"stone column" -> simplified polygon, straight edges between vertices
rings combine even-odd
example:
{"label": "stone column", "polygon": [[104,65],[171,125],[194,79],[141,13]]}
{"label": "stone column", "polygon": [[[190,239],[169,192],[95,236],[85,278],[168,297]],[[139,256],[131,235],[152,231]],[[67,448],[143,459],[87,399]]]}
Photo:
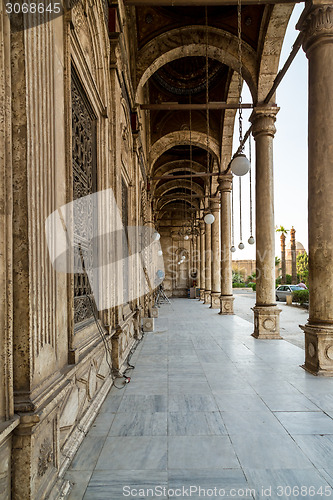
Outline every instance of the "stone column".
{"label": "stone column", "polygon": [[219,178],[219,189],[221,193],[221,285],[220,308],[220,314],[225,315],[235,314],[234,313],[233,305],[234,301],[232,285],[232,257],[231,248],[232,244],[231,239],[231,201],[232,179],[232,174],[225,174]]}
{"label": "stone column", "polygon": [[286,282],[286,246],[285,242],[286,238],[284,233],[281,233],[280,239],[281,243],[281,265],[282,283],[285,284]]}
{"label": "stone column", "polygon": [[195,240],[195,268],[197,272],[197,276],[196,280],[197,282],[197,286],[200,290],[201,283],[200,268],[200,233],[194,236]]}
{"label": "stone column", "polygon": [[212,200],[210,205],[211,209],[211,213],[214,215],[215,219],[211,227],[211,247],[212,251],[211,272],[211,309],[219,309],[220,305],[221,284],[220,271],[220,237],[219,233],[220,229],[220,203],[219,199]]}
{"label": "stone column", "polygon": [[279,108],[266,106],[255,108],[250,119],[253,125],[252,131],[256,144],[256,261],[257,273],[256,304],[254,308],[254,337],[264,339],[280,339],[279,315],[281,310],[277,308],[275,301],[275,242],[274,209],[273,166],[273,140],[276,130],[274,125]]}
{"label": "stone column", "polygon": [[205,285],[205,224],[203,220],[200,220],[200,300],[204,301]]}
{"label": "stone column", "polygon": [[211,300],[211,262],[212,258],[211,253],[211,225],[205,223],[205,287],[204,300],[204,304],[210,304]]}
{"label": "stone column", "polygon": [[290,231],[291,241],[291,249],[292,269],[292,284],[297,284],[297,275],[296,256],[296,243],[295,234],[296,232],[294,228],[292,227]]}
{"label": "stone column", "polygon": [[312,1],[303,13],[298,26],[305,34],[303,46],[309,62],[308,153],[308,200],[309,270],[309,288],[310,292],[309,317],[307,324],[302,328],[305,333],[305,369],[313,374],[320,375],[333,376],[333,205],[332,201],[333,185],[332,165],[333,161],[333,5],[318,5]]}

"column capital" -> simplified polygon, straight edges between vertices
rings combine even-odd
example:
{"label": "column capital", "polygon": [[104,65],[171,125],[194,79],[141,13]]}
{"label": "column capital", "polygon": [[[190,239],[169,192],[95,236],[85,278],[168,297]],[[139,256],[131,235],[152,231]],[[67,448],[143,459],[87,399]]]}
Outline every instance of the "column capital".
{"label": "column capital", "polygon": [[307,55],[312,48],[319,43],[333,42],[333,4],[326,4],[327,0],[323,1],[321,0],[311,0],[306,7],[303,12],[297,25],[297,29],[301,31],[304,35],[303,48]]}
{"label": "column capital", "polygon": [[231,174],[224,174],[218,177],[218,181],[219,183],[218,188],[220,192],[231,192],[232,190],[232,185],[233,175]]}
{"label": "column capital", "polygon": [[216,198],[210,200],[210,209],[212,213],[217,212],[220,210],[220,199]]}
{"label": "column capital", "polygon": [[254,138],[256,139],[256,137],[262,135],[274,137],[276,130],[275,126],[276,116],[280,108],[276,106],[259,106],[255,107],[250,117],[250,120],[252,124],[252,133]]}
{"label": "column capital", "polygon": [[200,229],[201,234],[204,234],[205,230],[205,222],[202,220],[199,221]]}

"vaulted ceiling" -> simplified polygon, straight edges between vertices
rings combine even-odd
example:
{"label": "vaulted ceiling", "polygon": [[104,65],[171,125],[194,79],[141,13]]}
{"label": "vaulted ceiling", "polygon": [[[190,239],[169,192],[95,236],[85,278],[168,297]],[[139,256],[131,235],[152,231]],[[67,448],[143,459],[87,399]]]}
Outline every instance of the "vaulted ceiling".
{"label": "vaulted ceiling", "polygon": [[[199,109],[177,109],[177,105],[206,105],[208,85],[208,103],[238,103],[238,78],[237,5],[225,5],[225,1],[215,1],[213,6],[194,5],[168,6],[166,1],[156,2],[152,5],[145,5],[148,1],[132,0],[124,3],[140,4],[130,7],[136,36],[135,45],[137,64],[135,82],[137,103],[150,106],[150,110],[141,111],[147,124],[148,138],[150,190],[153,196],[156,219],[161,221],[177,218],[184,222],[205,206],[209,195],[216,184],[216,173],[227,165],[232,153],[232,140],[235,109],[218,109],[213,105],[208,114],[203,106]],[[294,4],[255,4],[243,5],[241,11],[242,33],[243,75],[251,91],[254,104],[263,100],[275,79],[284,34]],[[152,109],[151,105],[173,103],[173,109]]]}

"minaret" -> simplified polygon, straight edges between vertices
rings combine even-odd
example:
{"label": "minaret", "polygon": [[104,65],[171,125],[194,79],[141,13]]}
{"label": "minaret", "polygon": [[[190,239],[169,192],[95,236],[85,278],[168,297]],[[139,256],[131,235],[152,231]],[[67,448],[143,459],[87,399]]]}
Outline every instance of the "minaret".
{"label": "minaret", "polygon": [[292,284],[297,284],[297,276],[296,257],[296,245],[295,234],[296,232],[293,226],[290,231],[291,241],[291,249],[292,269]]}

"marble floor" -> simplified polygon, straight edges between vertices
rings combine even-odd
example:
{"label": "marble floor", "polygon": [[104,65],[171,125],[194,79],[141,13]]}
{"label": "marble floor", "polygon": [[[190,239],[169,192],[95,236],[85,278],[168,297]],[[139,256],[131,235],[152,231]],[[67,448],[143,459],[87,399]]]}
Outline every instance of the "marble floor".
{"label": "marble floor", "polygon": [[110,500],[142,498],[258,498],[262,499],[295,498],[325,498],[333,495],[333,379],[317,378],[306,373],[300,366],[304,360],[304,350],[284,340],[255,340],[251,335],[253,328],[251,323],[237,316],[222,316],[197,300],[175,299],[171,304],[162,306],[153,333],[146,334],[132,358],[135,369],[131,372],[132,380],[123,390],[111,389],[96,420],[77,453],[66,476],[73,484],[69,500]]}

